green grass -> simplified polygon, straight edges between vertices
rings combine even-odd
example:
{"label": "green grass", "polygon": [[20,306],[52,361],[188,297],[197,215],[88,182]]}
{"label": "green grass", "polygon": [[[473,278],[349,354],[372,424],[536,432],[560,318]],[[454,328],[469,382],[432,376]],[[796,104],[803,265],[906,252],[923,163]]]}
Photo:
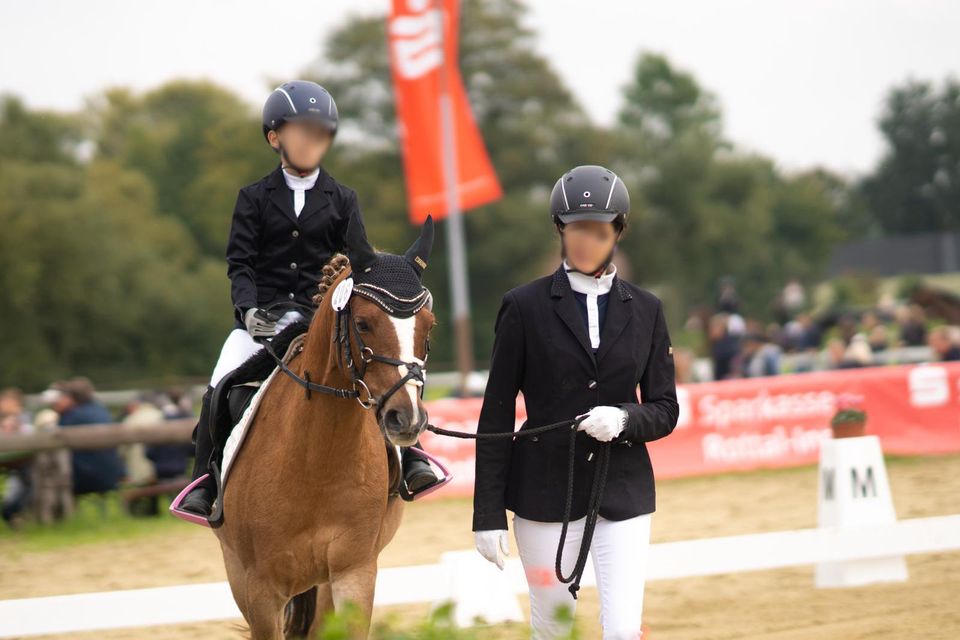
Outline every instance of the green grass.
{"label": "green grass", "polygon": [[[125,513],[118,492],[111,492],[100,496],[83,496],[77,500],[74,513],[69,519],[49,525],[43,525],[33,521],[26,521],[17,531],[5,526],[0,530],[0,546],[5,547],[9,544],[15,550],[24,552],[52,550],[84,544],[93,544],[165,534],[179,527],[194,526],[180,521],[163,511],[158,516],[134,517]],[[161,507],[166,508],[161,498]]]}

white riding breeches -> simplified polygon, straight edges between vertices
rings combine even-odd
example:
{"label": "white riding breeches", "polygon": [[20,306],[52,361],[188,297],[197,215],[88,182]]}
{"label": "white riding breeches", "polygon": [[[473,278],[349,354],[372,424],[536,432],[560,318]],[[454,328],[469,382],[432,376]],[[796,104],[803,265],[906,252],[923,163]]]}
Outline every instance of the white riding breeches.
{"label": "white riding breeches", "polygon": [[[652,512],[616,522],[598,516],[590,548],[601,605],[600,619],[604,640],[638,640],[642,638],[641,620]],[[570,623],[555,618],[556,607],[568,605],[571,621],[576,608],[576,601],[568,590],[569,584],[560,583],[555,574],[556,554],[562,523],[533,521],[513,515],[515,539],[528,584],[531,610],[531,637],[536,640],[552,639],[570,633]],[[561,568],[564,576],[569,576],[575,566],[586,518],[570,521],[564,546]]]}
{"label": "white riding breeches", "polygon": [[[254,340],[245,329],[234,328],[229,334],[222,347],[220,355],[212,375],[209,385],[215,387],[224,376],[237,367],[254,354],[263,348],[262,344]],[[291,323],[305,317],[295,309],[285,313],[278,321],[275,327],[274,336]]]}

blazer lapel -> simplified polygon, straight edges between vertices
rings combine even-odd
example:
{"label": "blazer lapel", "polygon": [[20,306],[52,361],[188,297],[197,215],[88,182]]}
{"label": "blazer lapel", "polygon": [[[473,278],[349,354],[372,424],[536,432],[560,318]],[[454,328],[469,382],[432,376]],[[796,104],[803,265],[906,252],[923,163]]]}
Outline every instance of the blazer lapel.
{"label": "blazer lapel", "polygon": [[596,359],[590,341],[574,296],[569,284],[569,280],[562,265],[555,271],[551,287],[551,295],[554,299],[554,310],[572,332],[590,360],[595,363]]}
{"label": "blazer lapel", "polygon": [[608,353],[624,330],[629,325],[633,318],[632,310],[629,306],[632,296],[619,280],[619,276],[615,276],[613,281],[608,299],[604,321],[600,336],[600,341],[597,356],[598,363]]}
{"label": "blazer lapel", "polygon": [[321,168],[321,174],[318,178],[313,188],[306,191],[304,206],[298,218],[302,221],[322,210],[331,204],[331,200],[326,190],[327,185],[324,179],[325,174]]}
{"label": "blazer lapel", "polygon": [[292,222],[297,223],[297,218],[293,206],[293,193],[286,185],[285,181],[282,175],[283,170],[279,164],[270,177],[270,193],[269,198]]}

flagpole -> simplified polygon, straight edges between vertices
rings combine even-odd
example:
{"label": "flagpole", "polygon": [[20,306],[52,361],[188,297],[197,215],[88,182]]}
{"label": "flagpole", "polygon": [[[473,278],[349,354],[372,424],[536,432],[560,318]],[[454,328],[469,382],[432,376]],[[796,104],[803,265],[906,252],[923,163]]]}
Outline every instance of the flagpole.
{"label": "flagpole", "polygon": [[446,36],[446,20],[443,8],[443,0],[435,0],[439,22],[440,48],[443,61],[440,67],[440,80],[439,103],[441,119],[441,139],[446,206],[447,210],[446,226],[455,335],[455,348],[460,379],[461,394],[465,395],[468,376],[474,367],[472,348],[469,295],[463,220],[458,194],[458,172],[453,111],[449,81],[448,64],[456,64],[458,60],[447,60],[445,44]]}

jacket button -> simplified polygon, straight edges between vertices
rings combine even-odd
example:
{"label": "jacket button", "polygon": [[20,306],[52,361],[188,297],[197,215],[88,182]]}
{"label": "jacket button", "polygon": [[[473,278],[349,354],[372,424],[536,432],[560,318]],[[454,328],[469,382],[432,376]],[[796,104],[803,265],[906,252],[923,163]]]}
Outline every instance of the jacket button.
{"label": "jacket button", "polygon": [[597,381],[595,380],[590,380],[587,385],[589,389],[596,389],[597,385]]}
{"label": "jacket button", "polygon": [[296,269],[297,267],[297,263],[295,262],[291,262],[290,265],[290,269]]}
{"label": "jacket button", "polygon": [[299,237],[299,231],[297,230],[293,230],[292,233],[292,237],[296,238]]}
{"label": "jacket button", "polygon": [[288,293],[288,298],[292,300],[295,298],[295,294],[293,292],[289,292],[291,293]]}

